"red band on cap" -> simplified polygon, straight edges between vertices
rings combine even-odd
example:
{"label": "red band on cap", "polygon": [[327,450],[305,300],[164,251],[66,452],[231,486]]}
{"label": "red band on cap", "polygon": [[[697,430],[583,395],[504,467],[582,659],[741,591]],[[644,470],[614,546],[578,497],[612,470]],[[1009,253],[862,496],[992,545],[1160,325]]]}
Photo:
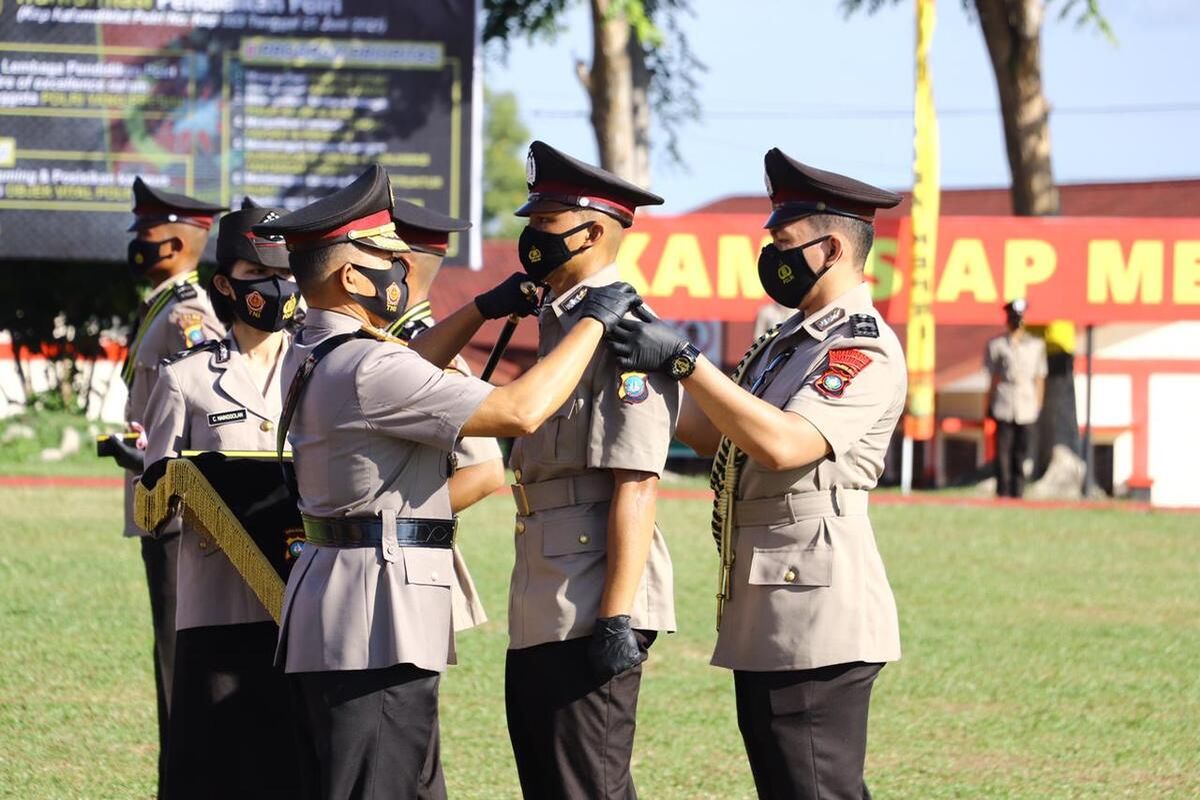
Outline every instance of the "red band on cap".
{"label": "red band on cap", "polygon": [[447,253],[450,233],[444,232],[432,231],[410,227],[397,222],[396,227],[397,235],[411,246],[419,246],[425,249],[443,253]]}
{"label": "red band on cap", "polygon": [[377,228],[392,222],[390,209],[384,209],[354,220],[337,228],[328,231],[311,233],[284,233],[288,244],[301,244],[320,241],[335,241],[345,238],[350,232]]}
{"label": "red band on cap", "polygon": [[[543,181],[535,184],[530,191],[537,194],[548,195],[564,195],[606,204],[623,213],[627,214],[631,219],[634,215],[637,207],[632,207],[615,198],[597,194],[589,194],[586,188],[550,181]],[[587,208],[586,204],[579,207]]]}
{"label": "red band on cap", "polygon": [[215,220],[215,216],[191,213],[161,204],[140,204],[135,206],[132,212],[138,220],[135,224],[148,226],[173,222],[189,224],[211,230]]}

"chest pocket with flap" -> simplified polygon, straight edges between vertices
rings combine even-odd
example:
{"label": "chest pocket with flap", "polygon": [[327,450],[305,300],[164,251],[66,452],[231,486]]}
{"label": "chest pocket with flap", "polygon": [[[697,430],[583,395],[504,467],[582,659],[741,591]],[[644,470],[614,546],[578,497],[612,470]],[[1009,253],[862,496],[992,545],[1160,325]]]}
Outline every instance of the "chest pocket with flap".
{"label": "chest pocket with flap", "polygon": [[575,554],[605,552],[607,544],[607,528],[608,512],[604,511],[586,516],[554,521],[545,525],[543,531],[542,554],[547,557],[568,556]]}
{"label": "chest pocket with flap", "polygon": [[823,543],[817,546],[790,546],[778,548],[754,548],[748,578],[749,585],[791,587],[828,587],[832,585],[833,562],[833,548]]}
{"label": "chest pocket with flap", "polygon": [[453,576],[453,552],[450,548],[399,547],[403,555],[406,583],[413,585],[420,585],[450,587]]}

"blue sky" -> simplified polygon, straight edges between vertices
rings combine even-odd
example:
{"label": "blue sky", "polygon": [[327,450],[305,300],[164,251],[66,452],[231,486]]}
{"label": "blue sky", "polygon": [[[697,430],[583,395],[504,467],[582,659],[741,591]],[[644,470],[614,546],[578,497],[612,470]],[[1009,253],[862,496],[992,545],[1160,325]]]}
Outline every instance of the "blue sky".
{"label": "blue sky", "polygon": [[[701,78],[700,99],[707,116],[683,129],[681,146],[686,168],[673,167],[656,151],[652,187],[668,200],[663,211],[679,213],[721,196],[762,192],[762,154],[773,145],[811,164],[893,188],[907,187],[911,181],[913,2],[845,19],[833,0],[694,0],[695,15],[685,23],[693,49],[709,69]],[[1043,73],[1053,113],[1051,127],[1055,175],[1060,182],[1200,176],[1200,2],[1192,0],[1100,0],[1119,41],[1115,46],[1093,29],[1080,30],[1049,12],[1043,40]],[[1007,186],[1008,174],[993,78],[980,30],[956,0],[941,0],[932,58],[935,97],[941,116],[943,187]],[[489,47],[484,76],[491,89],[516,92],[523,120],[534,136],[590,161],[597,157],[584,94],[573,72],[576,58],[590,60],[590,17],[580,1],[565,20],[565,31],[552,43],[515,41],[506,60]]]}

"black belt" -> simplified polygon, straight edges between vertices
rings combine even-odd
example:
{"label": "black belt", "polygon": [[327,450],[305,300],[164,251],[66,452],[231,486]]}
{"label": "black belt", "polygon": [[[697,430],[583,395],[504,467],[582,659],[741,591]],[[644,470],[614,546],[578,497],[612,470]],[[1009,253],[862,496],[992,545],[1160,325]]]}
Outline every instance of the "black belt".
{"label": "black belt", "polygon": [[[383,523],[380,516],[317,517],[302,515],[306,543],[321,547],[345,548],[372,547],[382,545]],[[451,548],[454,543],[458,519],[397,518],[396,523],[396,534],[397,544],[402,547]]]}

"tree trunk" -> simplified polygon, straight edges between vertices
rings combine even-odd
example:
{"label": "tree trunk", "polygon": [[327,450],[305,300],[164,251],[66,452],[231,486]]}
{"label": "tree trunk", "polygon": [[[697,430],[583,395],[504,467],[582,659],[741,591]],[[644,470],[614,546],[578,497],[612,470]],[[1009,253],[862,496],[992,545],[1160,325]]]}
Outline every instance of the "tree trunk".
{"label": "tree trunk", "polygon": [[589,69],[577,63],[577,73],[591,100],[591,119],[602,167],[630,181],[644,185],[648,184],[648,131],[649,125],[648,88],[649,78],[642,49],[629,23],[623,14],[613,10],[614,0],[591,0],[593,31],[593,59]]}
{"label": "tree trunk", "polygon": [[[974,0],[996,79],[1011,177],[1012,212],[1018,216],[1057,215],[1060,211],[1059,194],[1053,179],[1049,125],[1049,106],[1043,91],[1040,60],[1040,37],[1044,14],[1043,0]],[[1074,385],[1074,351],[1050,355],[1044,405],[1038,423],[1036,471],[1040,480],[1029,486],[1028,497],[1077,497],[1082,493],[1083,462],[1080,452]]]}

